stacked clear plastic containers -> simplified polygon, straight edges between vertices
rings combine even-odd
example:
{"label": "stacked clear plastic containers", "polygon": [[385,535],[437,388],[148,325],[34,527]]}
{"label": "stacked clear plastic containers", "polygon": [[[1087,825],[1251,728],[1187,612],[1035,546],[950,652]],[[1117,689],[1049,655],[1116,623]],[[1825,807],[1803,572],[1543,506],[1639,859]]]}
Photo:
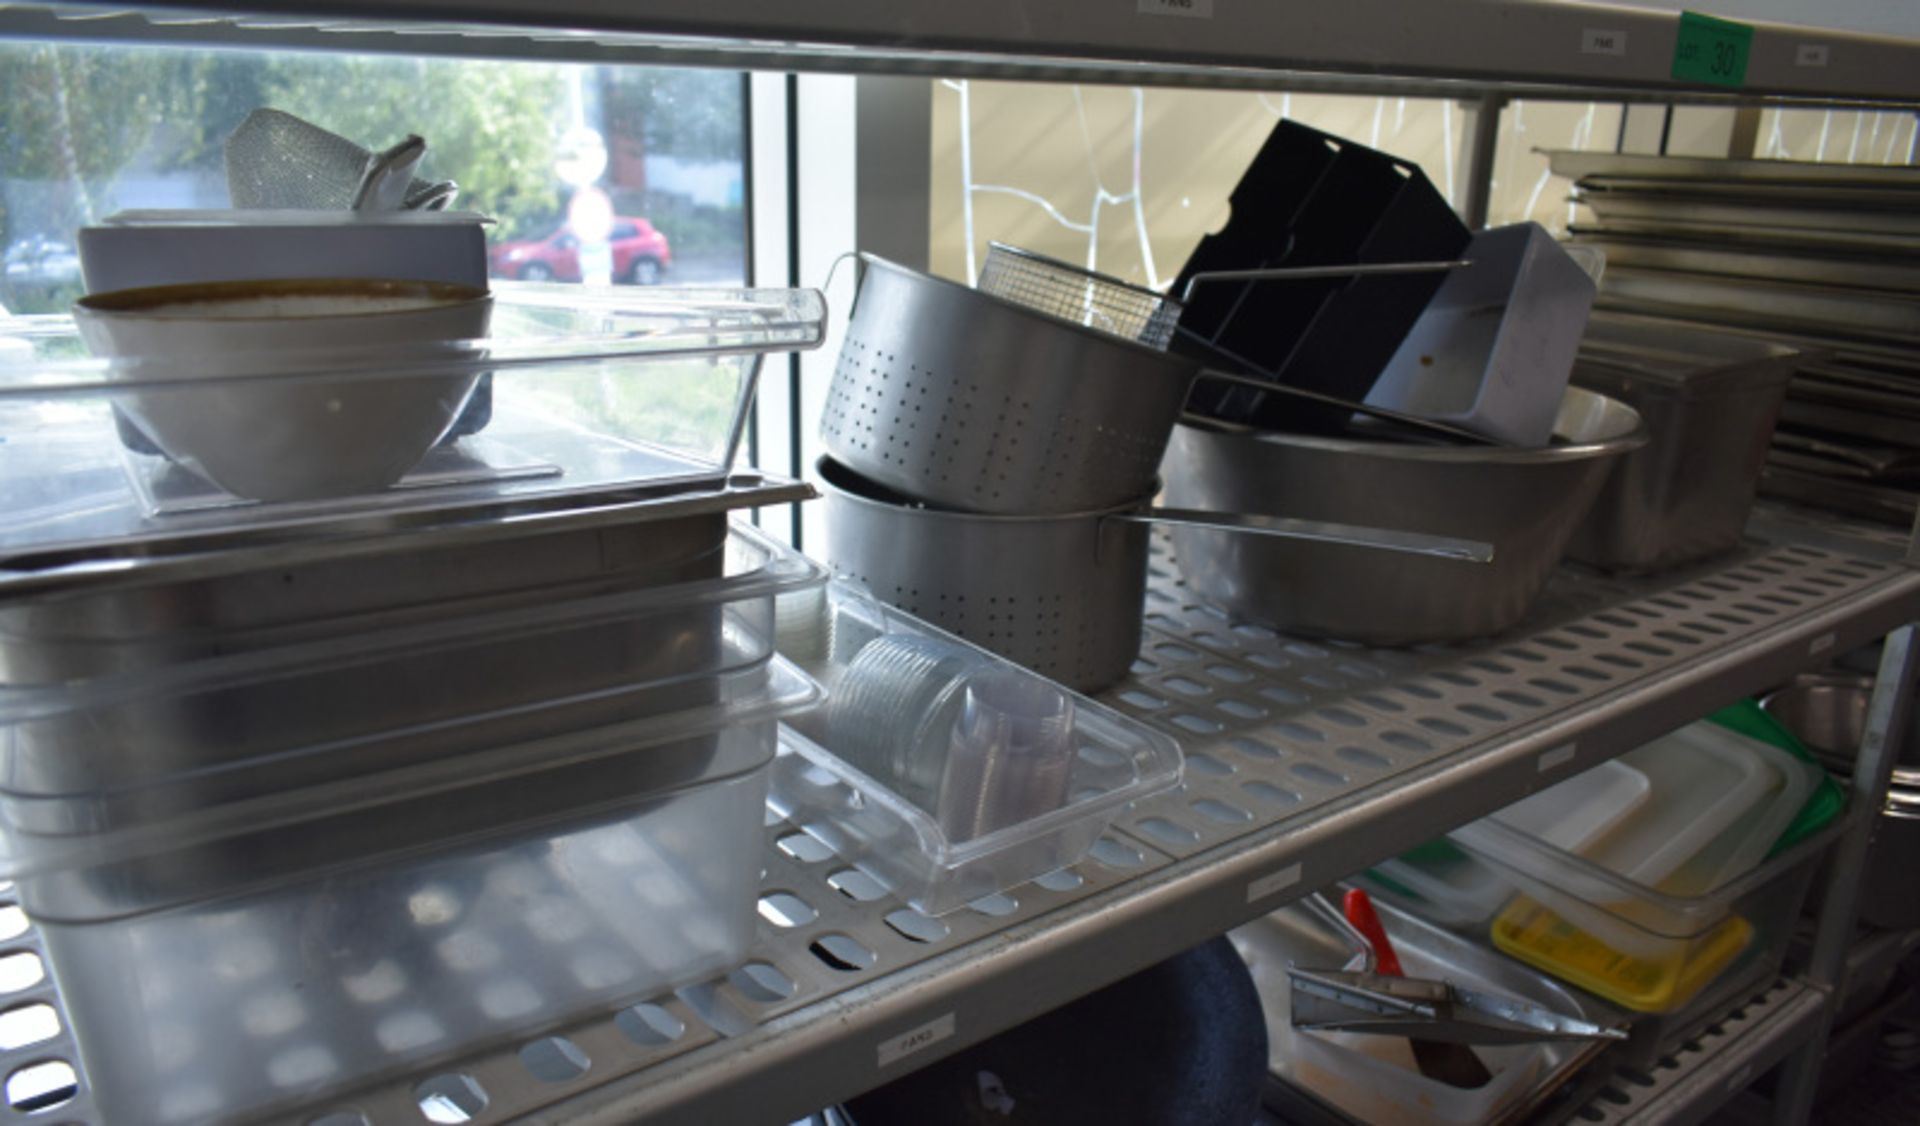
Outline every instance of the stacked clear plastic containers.
{"label": "stacked clear plastic containers", "polygon": [[1690,725],[1374,870],[1365,878],[1369,886],[1430,919],[1487,938],[1500,952],[1638,1015],[1629,1055],[1647,1062],[1778,972],[1816,864],[1843,824],[1823,793],[1820,767],[1761,740],[1703,721]]}
{"label": "stacked clear plastic containers", "polygon": [[[0,865],[41,934],[101,1114],[110,1122],[224,1123],[300,1106],[411,1064],[700,978],[743,960],[752,935],[765,801],[779,720],[817,703],[820,686],[774,652],[774,600],[825,581],[817,566],[728,518],[731,511],[807,498],[805,486],[731,472],[761,353],[817,345],[825,308],[811,291],[652,291],[614,298],[561,289],[502,287],[488,337],[430,354],[343,346],[250,371],[144,380],[138,366],[87,358],[64,317],[0,321]],[[146,433],[156,401],[176,397],[175,419],[241,404],[357,402],[411,379],[463,386],[455,424],[395,485],[363,494],[264,502],[226,492]]]}

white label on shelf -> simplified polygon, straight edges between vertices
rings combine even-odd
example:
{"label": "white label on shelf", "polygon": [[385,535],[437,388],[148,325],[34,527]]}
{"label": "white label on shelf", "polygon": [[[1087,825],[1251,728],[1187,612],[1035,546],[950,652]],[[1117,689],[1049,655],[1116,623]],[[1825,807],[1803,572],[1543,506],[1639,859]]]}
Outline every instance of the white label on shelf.
{"label": "white label on shelf", "polygon": [[1577,744],[1569,743],[1542,753],[1537,762],[1537,771],[1543,773],[1552,770],[1573,760],[1577,749]]}
{"label": "white label on shelf", "polygon": [[1138,10],[1141,15],[1169,16],[1189,18],[1209,19],[1213,18],[1213,0],[1138,0]]}
{"label": "white label on shelf", "polygon": [[1824,44],[1797,44],[1794,65],[1801,67],[1824,68],[1828,65],[1829,55],[1829,47]]}
{"label": "white label on shelf", "polygon": [[877,1048],[878,1066],[883,1068],[917,1052],[951,1037],[955,1031],[955,1015],[950,1012],[904,1034],[881,1042]]}
{"label": "white label on shelf", "polygon": [[1819,655],[1834,647],[1837,640],[1836,633],[1828,632],[1815,638],[1809,643],[1809,655]]}
{"label": "white label on shelf", "polygon": [[1585,29],[1582,34],[1581,49],[1582,53],[1622,56],[1626,53],[1627,33],[1623,31],[1596,29]]}
{"label": "white label on shelf", "polygon": [[1254,903],[1285,890],[1300,882],[1302,875],[1302,865],[1298,862],[1249,883],[1247,891],[1247,903]]}

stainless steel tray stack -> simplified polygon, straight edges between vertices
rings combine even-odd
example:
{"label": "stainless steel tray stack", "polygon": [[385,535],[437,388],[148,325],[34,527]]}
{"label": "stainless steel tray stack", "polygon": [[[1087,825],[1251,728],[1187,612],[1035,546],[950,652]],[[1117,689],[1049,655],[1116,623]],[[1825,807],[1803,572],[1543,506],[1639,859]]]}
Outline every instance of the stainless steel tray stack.
{"label": "stainless steel tray stack", "polygon": [[[64,318],[27,318],[0,357],[0,710],[0,869],[41,931],[101,1112],[111,1121],[223,1123],[298,1104],[462,1043],[517,1034],[590,1005],[673,986],[738,963],[751,940],[762,814],[779,719],[817,702],[820,688],[774,653],[774,600],[825,582],[820,567],[728,518],[737,510],[810,498],[808,486],[731,470],[761,354],[818,344],[825,308],[811,291],[652,291],[630,304],[559,289],[503,287],[485,348],[415,368],[343,347],[329,362],[242,374],[247,381],[444,378],[449,365],[473,365],[493,383],[492,418],[438,448],[400,484],[373,494],[274,504],[229,496],[117,430],[113,407],[129,392],[126,368],[81,358]],[[138,392],[219,397],[229,373]],[[461,976],[506,961],[525,972],[477,992]]]}
{"label": "stainless steel tray stack", "polygon": [[1790,385],[1760,483],[1765,492],[1865,517],[1909,525],[1920,493],[1920,168],[1562,152],[1551,154],[1553,170],[1575,181],[1577,199],[1593,218],[1574,227],[1573,241],[1602,249],[1608,260],[1599,307],[1718,327],[1793,347],[1807,354]]}

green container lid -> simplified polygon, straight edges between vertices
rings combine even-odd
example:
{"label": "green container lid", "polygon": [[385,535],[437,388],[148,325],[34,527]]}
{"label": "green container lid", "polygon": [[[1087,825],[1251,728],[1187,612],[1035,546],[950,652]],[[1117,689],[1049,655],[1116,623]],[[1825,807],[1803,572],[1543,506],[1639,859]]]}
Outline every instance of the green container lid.
{"label": "green container lid", "polygon": [[1845,809],[1847,799],[1845,791],[1825,770],[1795,735],[1755,701],[1743,700],[1709,715],[1709,721],[1742,735],[1773,745],[1820,769],[1823,777],[1769,852],[1769,856],[1780,853],[1829,824]]}

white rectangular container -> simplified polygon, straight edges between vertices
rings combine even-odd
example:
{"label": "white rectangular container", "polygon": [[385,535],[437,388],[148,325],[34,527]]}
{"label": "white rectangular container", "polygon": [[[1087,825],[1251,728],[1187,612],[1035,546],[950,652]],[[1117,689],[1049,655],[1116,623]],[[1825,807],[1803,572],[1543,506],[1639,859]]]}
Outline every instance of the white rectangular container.
{"label": "white rectangular container", "polygon": [[486,287],[488,275],[484,216],[469,212],[392,211],[370,212],[281,210],[140,210],[119,212],[78,231],[77,240],[83,278],[89,292],[204,282],[300,278],[372,278],[443,282]]}
{"label": "white rectangular container", "polygon": [[1590,274],[1537,223],[1525,223],[1478,232],[1463,255],[1472,265],[1451,271],[1365,398],[1366,403],[1459,426],[1514,446],[1533,448],[1547,446],[1597,288]]}

